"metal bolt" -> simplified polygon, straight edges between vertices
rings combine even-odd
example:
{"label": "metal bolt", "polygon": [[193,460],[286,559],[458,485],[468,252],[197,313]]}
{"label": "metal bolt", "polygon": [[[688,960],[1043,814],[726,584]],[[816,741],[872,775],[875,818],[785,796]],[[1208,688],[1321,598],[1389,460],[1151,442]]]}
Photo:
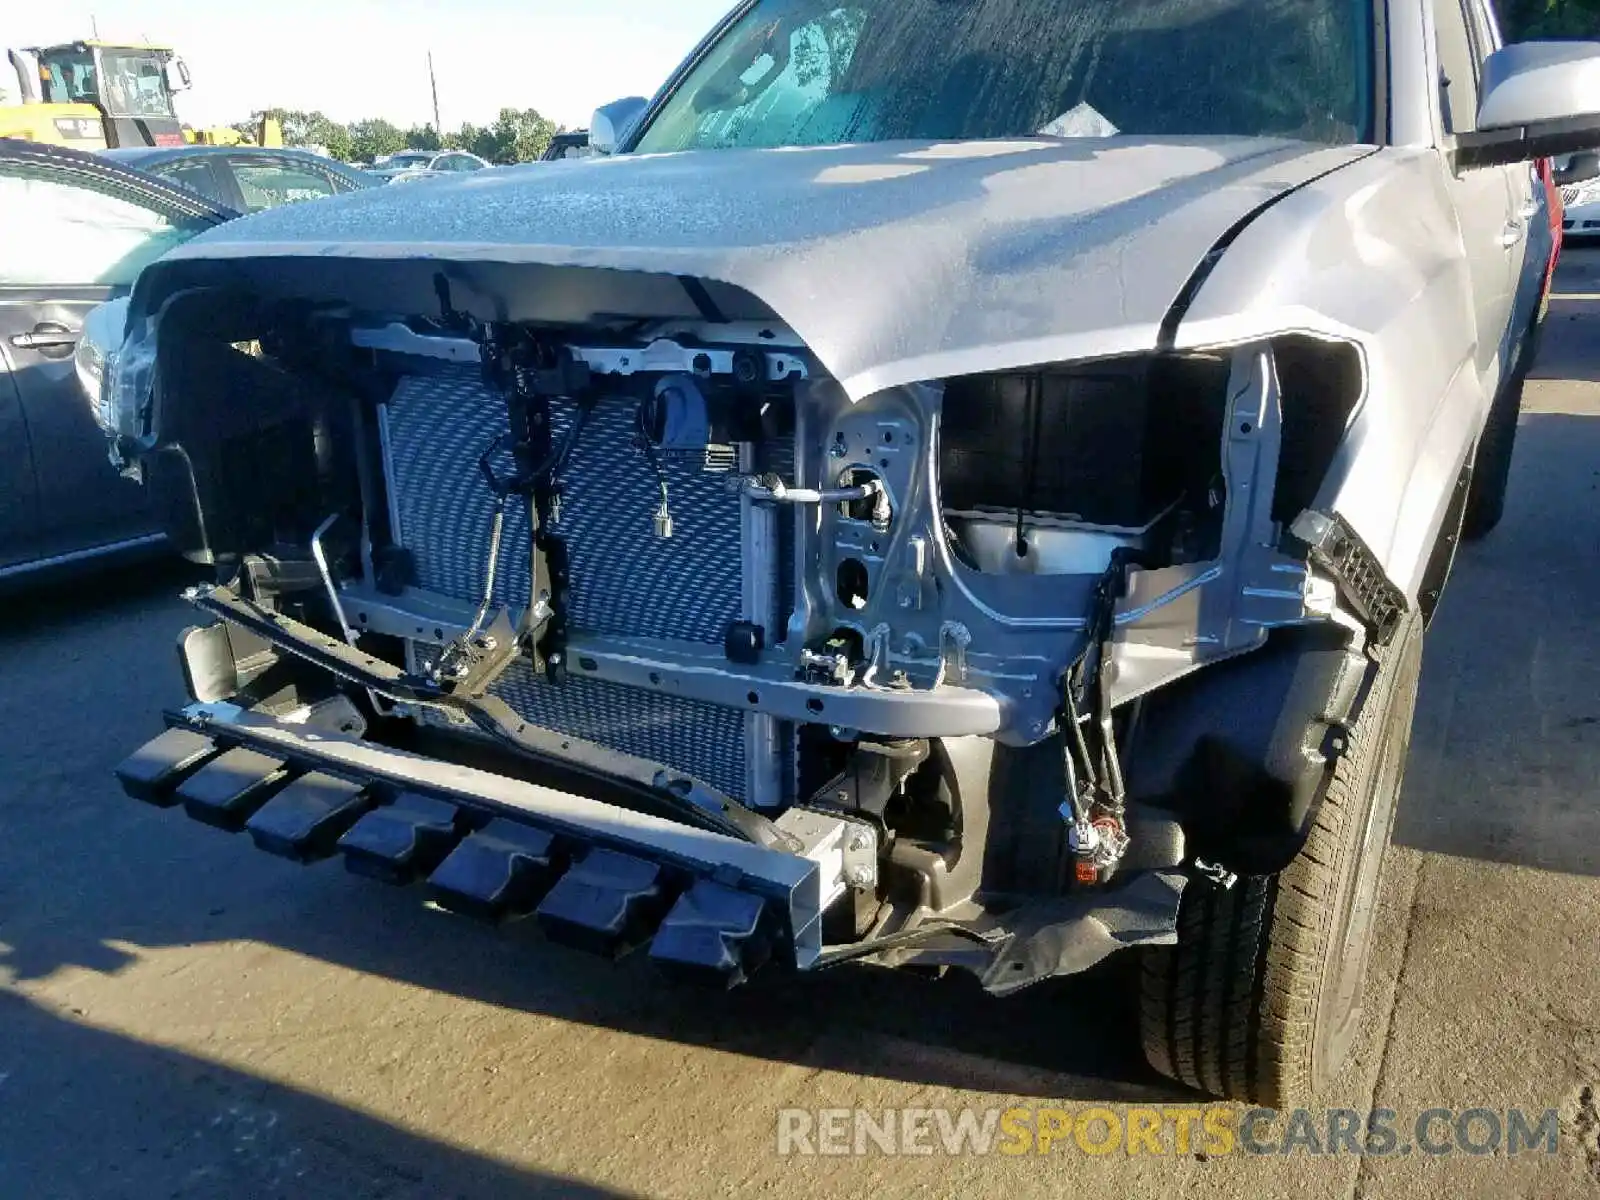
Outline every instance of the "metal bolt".
{"label": "metal bolt", "polygon": [[874,883],[874,874],[868,867],[853,867],[845,873],[845,881],[850,885],[856,887],[864,887]]}
{"label": "metal bolt", "polygon": [[848,844],[848,849],[853,852],[861,852],[867,850],[870,844],[869,839],[864,831],[857,831],[852,835]]}

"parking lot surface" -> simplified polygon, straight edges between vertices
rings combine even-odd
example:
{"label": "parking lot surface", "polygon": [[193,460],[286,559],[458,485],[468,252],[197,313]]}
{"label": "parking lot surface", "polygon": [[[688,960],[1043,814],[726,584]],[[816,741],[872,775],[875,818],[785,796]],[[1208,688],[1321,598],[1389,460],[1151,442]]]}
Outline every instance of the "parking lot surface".
{"label": "parking lot surface", "polygon": [[417,896],[356,880],[332,864],[302,870],[203,827],[125,800],[109,774],[116,761],[159,728],[159,709],[182,696],[172,638],[194,615],[175,597],[185,575],[172,569],[110,575],[5,604],[0,617],[0,1197],[129,1197],[635,1195],[927,1196],[1554,1197],[1600,1194],[1600,495],[1600,251],[1573,250],[1562,267],[1541,365],[1527,392],[1505,523],[1488,541],[1465,549],[1427,645],[1423,692],[1395,845],[1389,856],[1362,1050],[1327,1104],[1414,1114],[1431,1107],[1560,1110],[1559,1153],[1425,1156],[1087,1155],[1068,1145],[1047,1156],[797,1157],[777,1153],[778,1110],[1197,1104],[1142,1066],[1125,989],[1132,960],[1001,1003],[961,979],[931,982],[856,969],[722,996],[670,985],[641,962],[604,963],[545,944],[527,930],[497,933],[423,909]]}

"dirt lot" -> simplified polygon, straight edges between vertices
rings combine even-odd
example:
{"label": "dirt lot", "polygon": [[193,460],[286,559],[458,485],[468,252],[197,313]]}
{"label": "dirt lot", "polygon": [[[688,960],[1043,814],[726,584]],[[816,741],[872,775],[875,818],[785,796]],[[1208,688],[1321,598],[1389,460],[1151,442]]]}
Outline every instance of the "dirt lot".
{"label": "dirt lot", "polygon": [[776,1154],[778,1109],[1195,1103],[1150,1074],[1133,1053],[1124,964],[1002,1005],[958,980],[937,984],[855,970],[812,979],[790,994],[759,988],[723,997],[667,986],[641,962],[611,966],[543,944],[531,933],[496,934],[422,909],[416,897],[359,881],[334,866],[303,870],[256,853],[245,843],[124,800],[108,774],[122,754],[156,731],[158,708],[181,695],[171,636],[190,621],[170,572],[114,576],[7,607],[0,643],[0,1197],[670,1195],[1186,1196],[1580,1196],[1600,1187],[1600,606],[1600,252],[1569,255],[1540,375],[1528,393],[1505,525],[1463,556],[1428,646],[1423,696],[1396,845],[1390,854],[1364,1046],[1330,1103],[1411,1115],[1432,1107],[1562,1110],[1558,1155],[1322,1158],[1085,1155],[1069,1148],[1047,1157],[795,1158]]}

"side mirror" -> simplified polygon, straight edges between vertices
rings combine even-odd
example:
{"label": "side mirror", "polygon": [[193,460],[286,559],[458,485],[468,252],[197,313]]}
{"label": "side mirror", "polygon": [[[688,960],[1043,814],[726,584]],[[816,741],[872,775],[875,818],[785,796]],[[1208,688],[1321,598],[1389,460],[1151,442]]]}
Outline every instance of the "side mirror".
{"label": "side mirror", "polygon": [[589,130],[589,146],[594,153],[609,155],[615,153],[649,105],[647,98],[635,96],[615,101],[596,109],[591,120]]}
{"label": "side mirror", "polygon": [[167,62],[164,69],[168,89],[173,92],[189,89],[192,85],[192,77],[185,61],[181,58],[174,57]]}
{"label": "side mirror", "polygon": [[1505,47],[1491,55],[1483,65],[1477,131],[1458,136],[1456,159],[1459,168],[1503,165],[1566,153],[1600,149],[1600,42],[1529,42]]}

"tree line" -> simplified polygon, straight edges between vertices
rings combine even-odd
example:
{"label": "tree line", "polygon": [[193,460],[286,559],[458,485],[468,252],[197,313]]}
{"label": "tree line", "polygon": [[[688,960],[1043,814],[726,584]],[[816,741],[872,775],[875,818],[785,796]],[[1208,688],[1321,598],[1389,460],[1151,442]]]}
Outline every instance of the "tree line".
{"label": "tree line", "polygon": [[1525,40],[1579,38],[1587,39],[1600,38],[1600,0],[1494,0],[1508,40]]}
{"label": "tree line", "polygon": [[556,133],[566,130],[533,109],[503,108],[492,125],[478,126],[468,123],[443,135],[430,124],[403,129],[380,117],[342,124],[317,111],[270,109],[254,112],[250,121],[237,123],[232,127],[246,136],[253,136],[264,117],[278,120],[286,146],[318,146],[340,161],[369,163],[380,157],[408,149],[426,150],[463,149],[495,164],[508,164],[539,160]]}

